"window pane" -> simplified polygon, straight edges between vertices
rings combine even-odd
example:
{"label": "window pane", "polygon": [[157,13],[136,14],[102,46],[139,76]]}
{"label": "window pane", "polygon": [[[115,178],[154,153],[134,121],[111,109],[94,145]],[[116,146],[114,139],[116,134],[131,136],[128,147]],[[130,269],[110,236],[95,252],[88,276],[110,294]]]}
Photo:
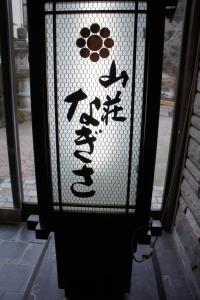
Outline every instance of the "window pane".
{"label": "window pane", "polygon": [[27,16],[26,1],[24,0],[22,1],[13,1],[13,8],[14,42],[15,64],[16,73],[17,107],[17,113],[19,136],[20,148],[21,162],[22,174],[24,193],[24,202],[33,203],[37,203],[37,197],[35,179],[34,157],[33,150],[31,111],[30,86],[29,61],[28,37],[27,32]]}
{"label": "window pane", "polygon": [[13,206],[13,200],[11,188],[10,173],[9,168],[7,143],[5,121],[4,101],[3,94],[2,74],[1,61],[1,52],[0,55],[0,208],[12,208]]}
{"label": "window pane", "polygon": [[[135,1],[129,2],[102,2],[97,3],[76,1],[56,4],[56,29],[53,24],[52,5],[46,4],[47,79],[48,91],[50,137],[52,174],[55,208],[58,207],[60,190],[62,209],[74,210],[74,205],[85,205],[95,205],[100,207],[92,210],[105,211],[113,211],[109,206],[116,207],[115,211],[124,213],[128,195],[130,204],[135,206],[137,181],[137,174],[140,150],[141,127],[145,46],[146,11],[135,14]],[[117,76],[125,72],[129,79],[123,87],[121,79],[105,87],[100,80],[104,80],[109,74],[112,67]],[[83,138],[83,126],[86,135],[89,131],[93,138],[93,143],[78,143]],[[82,97],[70,119],[68,114],[71,102],[76,101],[77,97]],[[115,114],[112,110],[108,116],[108,101],[115,102],[110,110],[120,106],[120,110]],[[85,123],[85,118],[92,113],[98,124]],[[129,165],[131,169],[130,195],[127,194],[128,187]],[[85,172],[90,175],[88,185],[81,184],[84,180]],[[133,146],[131,163],[129,158],[130,152],[130,142]],[[130,141],[130,129],[133,129],[133,140]],[[134,52],[136,57],[136,66],[133,60]],[[126,11],[118,12],[123,7]],[[136,23],[138,30],[133,30]],[[111,10],[113,3],[115,11]],[[81,209],[88,211],[89,207]],[[73,203],[71,209],[69,203]],[[60,177],[60,182],[56,179]],[[116,208],[121,205],[121,209]],[[135,19],[137,15],[137,23]]]}
{"label": "window pane", "polygon": [[154,185],[152,203],[152,209],[157,210],[161,209],[162,203],[163,192],[164,188],[168,156],[170,143],[170,139],[173,119],[174,108],[175,102],[176,86],[178,77],[179,63],[181,51],[182,36],[183,32],[184,14],[186,2],[185,0],[180,0],[177,8],[176,13],[172,22],[167,19],[166,18],[165,27],[164,60],[163,65],[162,87],[161,96],[161,103],[160,112],[159,127],[158,140],[156,161],[154,181]]}

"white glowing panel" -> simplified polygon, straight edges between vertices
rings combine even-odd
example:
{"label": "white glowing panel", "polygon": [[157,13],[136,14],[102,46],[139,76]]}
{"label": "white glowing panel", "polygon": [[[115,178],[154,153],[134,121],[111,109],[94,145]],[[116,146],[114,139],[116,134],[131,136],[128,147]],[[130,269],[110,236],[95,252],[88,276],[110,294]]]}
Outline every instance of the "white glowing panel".
{"label": "white glowing panel", "polygon": [[113,212],[122,213],[134,210],[137,185],[137,171],[139,160],[143,95],[144,60],[145,52],[146,7],[144,3],[138,5],[134,2],[111,2],[107,1],[95,3],[74,1],[70,3],[59,2],[55,6],[51,3],[46,3],[46,28],[47,72],[49,115],[49,126],[53,190],[55,209],[100,212]]}

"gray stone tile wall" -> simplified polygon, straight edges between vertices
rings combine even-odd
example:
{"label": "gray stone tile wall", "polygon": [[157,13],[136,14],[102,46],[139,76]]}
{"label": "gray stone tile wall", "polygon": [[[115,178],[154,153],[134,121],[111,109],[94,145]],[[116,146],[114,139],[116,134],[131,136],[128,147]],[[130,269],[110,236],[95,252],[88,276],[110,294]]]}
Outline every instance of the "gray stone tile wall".
{"label": "gray stone tile wall", "polygon": [[[181,187],[180,205],[176,219],[175,227],[181,243],[186,254],[186,258],[188,259],[189,272],[191,272],[196,280],[197,285],[200,292],[200,70],[198,74],[197,85],[197,90],[194,101],[194,105],[193,114],[191,118],[191,126],[189,132],[190,139],[188,149],[188,156],[185,164],[185,168],[183,172],[183,179]],[[165,284],[169,285],[168,280]]]}

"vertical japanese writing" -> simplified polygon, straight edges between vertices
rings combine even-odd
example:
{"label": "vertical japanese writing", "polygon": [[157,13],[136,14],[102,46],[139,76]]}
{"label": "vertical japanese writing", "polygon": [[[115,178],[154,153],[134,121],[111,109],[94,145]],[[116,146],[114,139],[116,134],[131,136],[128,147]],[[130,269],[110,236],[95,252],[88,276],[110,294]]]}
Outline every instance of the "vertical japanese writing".
{"label": "vertical japanese writing", "polygon": [[[95,150],[95,143],[98,138],[94,136],[93,129],[97,132],[97,128],[99,127],[101,122],[107,126],[109,122],[113,121],[118,122],[125,122],[127,118],[123,114],[123,107],[121,103],[122,92],[117,89],[116,94],[113,98],[109,95],[107,95],[105,100],[101,99],[94,95],[94,100],[89,103],[89,113],[84,112],[80,115],[79,122],[83,126],[75,131],[75,135],[76,137],[74,141],[77,147],[84,147],[84,149],[76,149],[73,154],[75,158],[77,158],[83,164],[79,170],[72,170],[73,174],[78,177],[82,177],[82,182],[81,179],[71,185],[71,191],[74,196],[82,198],[93,197],[96,191],[91,188],[93,183],[92,176],[95,171],[92,166],[87,166],[92,163],[92,155]],[[129,79],[126,71],[122,71],[120,75],[117,77],[116,65],[114,59],[110,68],[109,75],[104,75],[99,78],[99,82],[105,89],[119,81],[121,81],[122,87],[125,88]],[[69,122],[71,122],[80,102],[86,100],[88,96],[84,92],[80,87],[80,89],[69,95],[63,100],[70,105],[68,109],[67,118]],[[95,116],[100,110],[102,106],[101,114],[98,119]],[[98,133],[102,133],[102,129],[99,129]],[[88,150],[85,150],[86,146]],[[87,190],[89,186],[90,190]]]}

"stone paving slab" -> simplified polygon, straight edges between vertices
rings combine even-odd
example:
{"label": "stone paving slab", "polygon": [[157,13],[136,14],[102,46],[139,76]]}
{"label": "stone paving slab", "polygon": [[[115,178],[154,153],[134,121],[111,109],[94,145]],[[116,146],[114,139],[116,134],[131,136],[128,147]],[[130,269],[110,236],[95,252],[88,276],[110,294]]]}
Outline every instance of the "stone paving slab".
{"label": "stone paving slab", "polygon": [[6,225],[0,224],[0,240],[6,240],[15,241],[18,233],[21,230],[22,226],[23,225],[18,224],[14,226],[15,225]]}
{"label": "stone paving slab", "polygon": [[26,228],[26,224],[22,223],[17,225],[0,225],[0,300],[19,300],[23,299],[25,293],[29,285],[34,273],[34,271],[43,252],[45,248],[46,240],[36,240],[34,231],[30,231]]}
{"label": "stone paving slab", "polygon": [[16,240],[13,244],[13,241],[0,241],[0,262],[13,263],[18,263],[21,257],[22,253],[24,253],[25,250],[27,246],[27,243],[21,242],[17,242]]}
{"label": "stone paving slab", "polygon": [[24,295],[23,293],[9,292],[4,292],[1,297],[1,294],[0,296],[0,300],[24,300]]}
{"label": "stone paving slab", "polygon": [[30,292],[30,294],[27,300],[63,300],[65,299],[64,290],[58,288],[57,275],[56,256],[55,251],[54,240],[52,239],[49,245],[43,261],[35,281]]}
{"label": "stone paving slab", "polygon": [[27,264],[36,265],[41,254],[44,246],[43,243],[29,243],[29,244],[26,248],[22,257],[20,261],[21,264]]}
{"label": "stone paving slab", "polygon": [[173,275],[167,276],[169,275],[164,275],[163,278],[163,282],[165,290],[167,300],[171,300],[172,299],[177,300],[181,299],[182,300],[190,300],[195,299],[190,291],[191,290],[185,288],[188,284],[186,281],[185,277],[180,275]]}
{"label": "stone paving slab", "polygon": [[31,243],[42,244],[46,243],[46,240],[44,240],[36,239],[35,235],[35,231],[33,231],[27,230],[27,229],[26,225],[22,226],[21,225],[21,230],[19,230],[17,235],[16,236],[16,241],[22,241],[27,243]]}
{"label": "stone paving slab", "polygon": [[153,257],[154,266],[157,266],[157,272],[159,275],[161,280],[160,284],[163,288],[166,300],[193,300],[199,298],[195,298],[193,289],[192,289],[188,279],[188,273],[186,273],[185,265],[181,259],[180,255],[178,251],[177,245],[172,234],[168,234],[163,232],[161,237],[157,241],[154,252]]}
{"label": "stone paving slab", "polygon": [[[131,289],[130,294],[127,299],[128,300],[159,300],[159,296],[158,294],[155,273],[152,261],[152,257],[151,259],[146,260],[142,263],[138,263],[134,261],[133,262],[132,278],[131,283]],[[145,251],[149,250],[149,246],[147,245],[138,245],[137,252],[135,253],[135,257],[139,260],[141,260],[142,256],[142,255]]]}
{"label": "stone paving slab", "polygon": [[[2,290],[6,292],[18,292],[25,293],[26,288],[30,280],[31,276],[33,272],[34,266],[30,265],[24,265],[11,263],[9,264],[5,263],[1,265],[0,266],[0,274],[1,272],[0,281],[0,290]],[[13,247],[15,246],[14,244]]]}
{"label": "stone paving slab", "polygon": [[[159,262],[161,273],[163,276],[166,275],[180,275],[182,272],[183,268],[181,260],[178,254],[177,250],[166,250],[165,252],[157,252],[157,255]],[[167,254],[166,252],[167,251]]]}
{"label": "stone paving slab", "polygon": [[[58,288],[56,264],[56,256],[55,252],[54,239],[52,239],[49,245],[42,264],[32,288],[29,296],[27,300],[64,300],[65,298],[63,290]],[[131,283],[131,289],[130,293],[126,295],[124,299],[129,300],[159,300],[154,270],[153,266],[152,259],[149,259],[144,262],[139,264],[133,261],[133,269]],[[149,246],[138,246],[137,257],[140,258],[142,254]]]}
{"label": "stone paving slab", "polygon": [[[56,264],[56,256],[53,235],[52,236],[45,255],[29,294],[27,293],[24,294],[27,284],[31,277],[31,273],[37,259],[35,256],[40,255],[40,251],[36,246],[41,246],[41,244],[32,244],[37,248],[32,248],[33,260],[29,259],[31,255],[29,251],[30,249],[30,243],[23,255],[21,260],[16,263],[16,253],[14,253],[14,262],[8,263],[0,260],[0,300],[65,300],[64,291],[58,288]],[[160,237],[156,246],[156,255],[161,252],[161,256],[158,256],[160,271],[167,300],[177,299],[190,300],[194,299],[183,271],[183,266],[180,261],[172,235],[164,234]],[[131,283],[131,292],[123,299],[130,300],[159,300],[156,278],[152,257],[142,263],[133,262],[133,269]],[[9,239],[13,242],[13,247],[20,236],[19,233],[24,225],[16,226],[8,226],[7,231],[5,226],[0,228],[1,238]],[[139,245],[137,253],[135,255],[137,259],[141,259],[142,255],[149,247],[148,245]],[[13,251],[9,256],[13,257]]]}

